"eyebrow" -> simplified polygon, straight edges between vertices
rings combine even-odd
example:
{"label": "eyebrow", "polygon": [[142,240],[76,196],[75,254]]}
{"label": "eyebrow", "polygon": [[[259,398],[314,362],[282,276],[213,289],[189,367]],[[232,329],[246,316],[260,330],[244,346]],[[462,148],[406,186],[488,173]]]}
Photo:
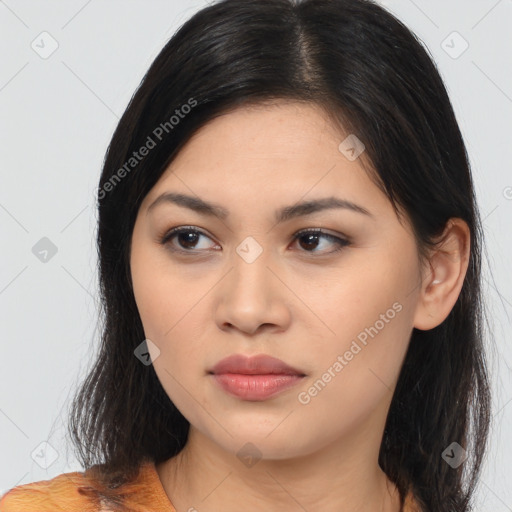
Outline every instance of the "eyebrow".
{"label": "eyebrow", "polygon": [[[374,215],[365,208],[348,200],[331,196],[329,197],[301,202],[296,204],[284,207],[275,211],[275,223],[282,223],[294,218],[313,214],[320,211],[331,209],[345,209],[371,217],[375,219]],[[198,197],[189,196],[181,193],[166,192],[157,197],[153,203],[147,208],[146,215],[159,204],[170,203],[192,210],[200,214],[214,217],[225,220],[229,215],[229,211],[223,207],[217,204],[208,202]]]}

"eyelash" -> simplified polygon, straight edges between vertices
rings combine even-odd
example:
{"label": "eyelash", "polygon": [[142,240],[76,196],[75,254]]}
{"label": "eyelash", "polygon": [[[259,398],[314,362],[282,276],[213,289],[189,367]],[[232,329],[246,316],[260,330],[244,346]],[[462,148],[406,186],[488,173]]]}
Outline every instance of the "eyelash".
{"label": "eyelash", "polygon": [[[159,240],[161,245],[168,246],[171,251],[184,254],[189,253],[196,254],[199,252],[203,252],[202,250],[196,251],[193,249],[180,249],[171,246],[170,241],[176,236],[183,233],[192,233],[204,236],[211,239],[210,237],[203,232],[191,226],[181,226],[166,232]],[[332,251],[326,252],[322,252],[319,254],[326,255],[336,253],[342,250],[347,246],[350,245],[350,241],[347,239],[335,236],[325,232],[321,229],[307,229],[298,232],[294,235],[293,242],[306,235],[318,235],[331,241],[338,246]],[[316,254],[315,251],[302,250],[301,252]]]}

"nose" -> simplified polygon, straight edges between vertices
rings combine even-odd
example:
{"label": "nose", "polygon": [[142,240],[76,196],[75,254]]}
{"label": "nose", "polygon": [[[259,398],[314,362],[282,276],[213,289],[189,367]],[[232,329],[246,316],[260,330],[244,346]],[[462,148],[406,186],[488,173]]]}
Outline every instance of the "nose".
{"label": "nose", "polygon": [[275,270],[265,250],[254,261],[250,262],[245,260],[236,253],[232,259],[233,265],[217,288],[215,319],[218,326],[221,330],[237,329],[247,334],[253,335],[263,330],[281,331],[287,329],[291,319],[291,314],[288,304],[292,293],[282,281],[286,280]]}

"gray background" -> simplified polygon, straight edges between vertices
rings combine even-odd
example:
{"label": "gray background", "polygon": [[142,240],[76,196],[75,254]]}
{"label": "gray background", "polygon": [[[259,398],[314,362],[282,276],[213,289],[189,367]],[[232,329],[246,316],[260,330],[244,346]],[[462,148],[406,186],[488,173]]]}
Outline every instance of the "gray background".
{"label": "gray background", "polygon": [[[1,358],[0,419],[0,492],[20,484],[51,478],[61,473],[81,469],[65,441],[66,408],[77,384],[84,376],[96,349],[97,290],[95,241],[95,193],[104,153],[117,122],[147,68],[174,31],[197,10],[207,4],[203,1],[77,0],[62,2],[50,1],[0,0],[0,120],[1,150],[0,226],[2,243],[0,271]],[[510,345],[512,298],[511,274],[508,264],[511,252],[512,180],[511,166],[512,90],[511,54],[512,0],[392,0],[381,2],[422,38],[437,64],[449,90],[471,160],[487,241],[485,292],[497,343],[490,356],[494,390],[492,440],[478,494],[479,511],[512,511],[512,478],[509,471],[512,454],[512,351]],[[50,56],[53,44],[59,46]]]}

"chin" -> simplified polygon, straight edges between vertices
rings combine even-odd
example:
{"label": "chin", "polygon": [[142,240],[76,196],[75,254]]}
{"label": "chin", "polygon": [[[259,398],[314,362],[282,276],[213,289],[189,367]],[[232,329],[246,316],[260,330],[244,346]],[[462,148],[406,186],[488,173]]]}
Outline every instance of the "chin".
{"label": "chin", "polygon": [[224,436],[220,439],[214,437],[210,439],[226,451],[233,454],[244,463],[247,458],[257,460],[287,460],[306,456],[322,448],[318,441],[318,437],[311,439],[303,439],[299,438],[289,429],[284,429],[278,433],[277,431],[280,427],[269,435],[269,428],[261,429],[247,428],[240,428],[234,437]]}

